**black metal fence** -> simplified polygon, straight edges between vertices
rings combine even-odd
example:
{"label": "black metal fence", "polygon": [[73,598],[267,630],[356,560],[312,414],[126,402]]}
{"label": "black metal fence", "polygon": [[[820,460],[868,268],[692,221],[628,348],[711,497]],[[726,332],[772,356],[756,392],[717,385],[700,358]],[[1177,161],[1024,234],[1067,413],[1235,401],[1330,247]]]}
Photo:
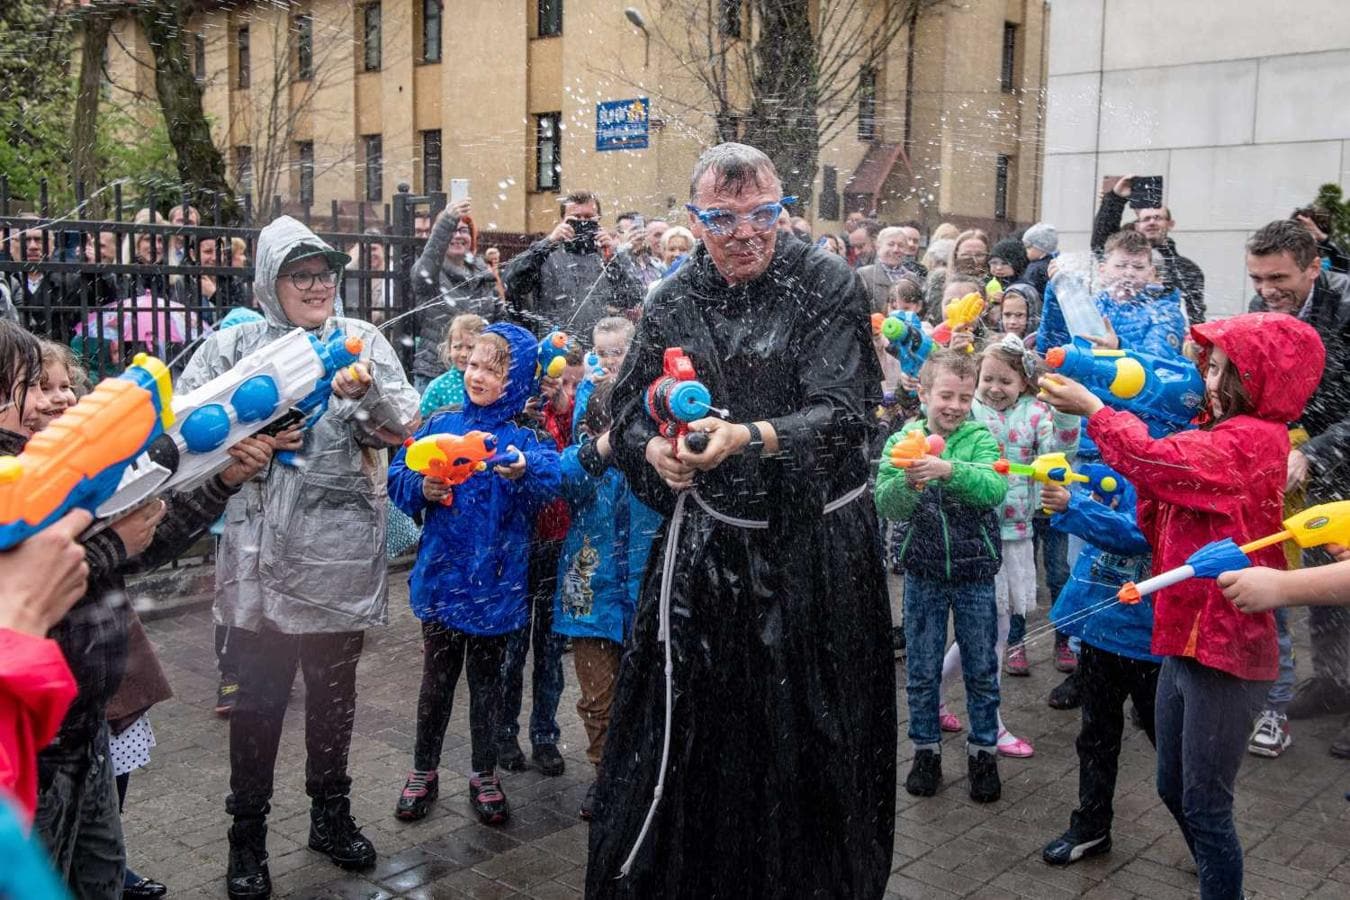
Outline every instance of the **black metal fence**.
{"label": "black metal fence", "polygon": [[[345,205],[333,200],[328,215],[317,219],[309,207],[287,206],[276,197],[268,216],[257,215],[245,197],[242,226],[222,226],[219,206],[198,213],[198,222],[191,225],[186,197],[163,216],[159,197],[144,197],[141,213],[127,220],[120,184],[111,188],[111,220],[82,219],[83,190],[76,189],[79,202],[71,214],[52,216],[44,182],[35,212],[20,212],[10,198],[7,179],[0,179],[0,310],[36,334],[73,346],[94,380],[120,372],[140,350],[154,353],[180,371],[198,340],[236,308],[253,308],[253,264],[260,227],[282,213],[293,215],[334,246],[352,255],[353,265],[342,273],[339,295],[344,315],[380,324],[415,308],[410,272],[426,241],[416,233],[419,215],[432,220],[445,207],[446,194],[413,195],[404,184],[381,212],[364,204]],[[479,233],[480,247],[498,246],[503,262],[529,244],[530,236],[505,232]],[[413,347],[410,320],[395,322],[385,332],[410,369]]]}

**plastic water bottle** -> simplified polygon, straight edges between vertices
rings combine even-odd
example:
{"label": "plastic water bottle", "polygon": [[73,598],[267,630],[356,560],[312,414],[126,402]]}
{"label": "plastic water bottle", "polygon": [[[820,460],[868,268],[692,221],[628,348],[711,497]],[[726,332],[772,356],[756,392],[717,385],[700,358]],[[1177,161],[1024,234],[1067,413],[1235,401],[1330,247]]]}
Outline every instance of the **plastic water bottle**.
{"label": "plastic water bottle", "polygon": [[1075,266],[1066,266],[1062,261],[1051,281],[1067,327],[1070,333],[1077,337],[1103,337],[1106,333],[1106,324],[1094,301],[1090,277],[1086,269]]}

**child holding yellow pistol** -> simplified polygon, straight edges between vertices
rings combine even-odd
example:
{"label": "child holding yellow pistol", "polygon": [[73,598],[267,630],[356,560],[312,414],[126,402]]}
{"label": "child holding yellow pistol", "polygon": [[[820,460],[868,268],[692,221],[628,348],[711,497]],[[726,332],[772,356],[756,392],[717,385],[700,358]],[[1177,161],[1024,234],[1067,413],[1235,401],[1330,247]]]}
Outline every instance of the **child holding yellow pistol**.
{"label": "child holding yellow pistol", "polygon": [[527,569],[535,515],[560,489],[558,452],[517,420],[538,388],[536,376],[537,341],[527,330],[511,324],[493,324],[479,336],[465,371],[465,404],[461,411],[435,414],[420,430],[416,437],[484,431],[496,436],[498,452],[514,455],[514,460],[453,486],[443,479],[424,475],[408,467],[406,448],[398,453],[389,470],[389,496],[404,513],[424,520],[424,532],[410,580],[410,598],[414,613],[423,621],[424,657],[413,765],[394,812],[402,820],[422,819],[439,791],[437,769],[460,670],[465,668],[469,691],[472,751],[471,804],[483,823],[498,824],[508,817],[508,804],[498,776],[495,736],[502,700],[502,669],[509,634],[527,623]]}
{"label": "child holding yellow pistol", "polygon": [[[967,744],[971,799],[990,803],[1001,796],[996,754],[999,696],[996,627],[995,577],[1001,563],[997,508],[1007,493],[1007,482],[991,468],[1001,454],[993,434],[970,416],[978,372],[976,356],[936,349],[920,371],[920,395],[927,417],[913,422],[887,440],[877,478],[876,505],[881,517],[899,520],[904,528],[899,555],[905,568],[904,617],[910,738],[915,746],[915,759],[904,787],[913,796],[933,796],[941,783],[940,679],[949,612],[953,615],[956,640],[964,655],[963,674],[971,725]],[[901,470],[891,463],[891,448],[915,431],[945,438],[942,456],[926,455]]]}
{"label": "child holding yellow pistol", "polygon": [[[1201,428],[1154,439],[1137,416],[1108,408],[1081,385],[1052,375],[1041,379],[1042,394],[1060,411],[1088,416],[1087,429],[1106,462],[1137,486],[1139,526],[1152,546],[1155,573],[1182,566],[1191,553],[1214,540],[1230,537],[1239,544],[1280,530],[1289,445],[1286,423],[1298,416],[1321,377],[1325,352],[1315,329],[1288,315],[1258,313],[1192,326],[1191,337],[1201,348],[1200,365],[1205,374],[1207,408]],[[1202,900],[1242,897],[1243,853],[1233,823],[1233,788],[1246,745],[1251,716],[1278,670],[1278,657],[1273,616],[1240,613],[1211,580],[1191,579],[1156,592],[1152,652],[1164,658],[1158,682],[1155,709],[1158,793],[1176,819],[1197,864]],[[1253,562],[1274,568],[1284,568],[1283,550],[1271,547],[1252,553]]]}

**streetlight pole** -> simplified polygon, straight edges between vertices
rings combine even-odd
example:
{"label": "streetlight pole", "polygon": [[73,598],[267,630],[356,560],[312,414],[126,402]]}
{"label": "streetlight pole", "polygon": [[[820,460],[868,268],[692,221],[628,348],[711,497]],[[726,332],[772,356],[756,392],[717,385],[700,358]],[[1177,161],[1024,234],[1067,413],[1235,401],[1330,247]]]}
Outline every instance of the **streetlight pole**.
{"label": "streetlight pole", "polygon": [[631,6],[624,9],[624,14],[629,21],[644,34],[644,68],[648,68],[650,59],[650,42],[651,36],[644,18],[641,13],[637,8]]}

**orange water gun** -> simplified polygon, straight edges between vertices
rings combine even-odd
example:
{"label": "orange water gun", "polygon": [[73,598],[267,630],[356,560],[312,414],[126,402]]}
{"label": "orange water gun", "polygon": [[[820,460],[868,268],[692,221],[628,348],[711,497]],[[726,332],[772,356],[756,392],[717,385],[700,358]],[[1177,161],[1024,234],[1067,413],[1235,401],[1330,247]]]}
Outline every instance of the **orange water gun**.
{"label": "orange water gun", "polygon": [[[979,319],[985,309],[985,300],[978,292],[972,292],[948,304],[944,322],[935,329],[931,336],[933,340],[945,346],[949,345],[954,331],[960,328],[971,325]],[[973,344],[965,347],[967,353],[973,353]]]}
{"label": "orange water gun", "polygon": [[[513,465],[519,458],[519,452],[512,450],[497,454],[497,437],[484,431],[471,431],[464,435],[441,433],[405,441],[405,466],[425,476],[444,480],[453,486],[462,484],[474,475],[498,465]],[[453,504],[453,493],[442,500],[442,505],[449,506]]]}
{"label": "orange water gun", "polygon": [[104,381],[48,427],[33,437],[20,455],[0,457],[0,550],[10,549],[78,507],[93,513],[116,492],[127,467],[175,421],[172,405],[172,384],[168,369],[160,360],[140,353],[122,376]]}
{"label": "orange water gun", "polygon": [[[939,456],[945,450],[945,438],[936,434],[924,435],[921,430],[915,430],[906,433],[893,444],[885,461],[900,469],[906,469],[925,456]],[[924,486],[924,482],[915,486],[921,490]]]}

